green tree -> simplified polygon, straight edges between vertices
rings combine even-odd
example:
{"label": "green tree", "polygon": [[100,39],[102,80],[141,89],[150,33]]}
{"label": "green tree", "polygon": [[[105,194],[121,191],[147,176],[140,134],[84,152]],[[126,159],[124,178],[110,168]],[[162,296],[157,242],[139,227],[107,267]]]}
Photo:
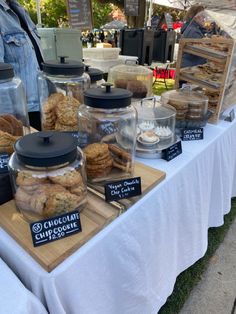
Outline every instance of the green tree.
{"label": "green tree", "polygon": [[111,21],[111,17],[112,7],[110,3],[102,3],[96,0],[92,0],[93,21],[95,29],[96,28],[100,28],[103,25],[110,21]]}

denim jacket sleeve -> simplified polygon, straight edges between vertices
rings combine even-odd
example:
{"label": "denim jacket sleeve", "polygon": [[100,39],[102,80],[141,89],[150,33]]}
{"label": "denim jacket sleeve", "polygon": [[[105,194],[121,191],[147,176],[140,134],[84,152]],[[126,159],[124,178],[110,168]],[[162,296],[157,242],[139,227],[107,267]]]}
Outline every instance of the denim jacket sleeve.
{"label": "denim jacket sleeve", "polygon": [[[39,100],[37,78],[39,70],[39,66],[33,46],[29,37],[25,31],[21,28],[20,22],[17,16],[7,5],[3,0],[0,0],[0,60],[7,63],[11,63],[13,65],[15,76],[19,77],[22,81],[26,91],[27,102],[28,106],[28,111],[39,111]],[[31,32],[34,32],[33,25],[34,25],[30,19],[27,14],[22,11],[26,22]],[[16,5],[20,7],[17,2],[13,1]],[[35,33],[34,36],[38,36]]]}

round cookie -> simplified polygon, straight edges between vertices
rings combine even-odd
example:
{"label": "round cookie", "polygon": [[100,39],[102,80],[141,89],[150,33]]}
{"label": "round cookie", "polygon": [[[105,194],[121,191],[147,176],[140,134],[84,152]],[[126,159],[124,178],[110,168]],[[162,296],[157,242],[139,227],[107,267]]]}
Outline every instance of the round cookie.
{"label": "round cookie", "polygon": [[0,130],[4,132],[6,132],[13,135],[13,129],[10,123],[2,117],[0,117]]}
{"label": "round cookie", "polygon": [[58,121],[61,124],[72,126],[78,125],[78,107],[76,106],[70,106],[68,102],[65,101],[56,108],[56,113]]}
{"label": "round cookie", "polygon": [[93,161],[96,159],[102,159],[105,154],[106,156],[108,152],[109,153],[108,149],[108,145],[105,143],[92,143],[94,144],[90,144],[83,149],[85,150],[83,150],[86,156],[88,162],[89,161]]}
{"label": "round cookie", "polygon": [[50,217],[50,216],[54,215],[63,214],[62,213],[74,210],[79,207],[79,202],[82,201],[80,197],[74,194],[72,194],[68,191],[60,193],[54,193],[50,196],[49,197],[46,203],[43,213],[46,217]]}
{"label": "round cookie", "polygon": [[1,117],[9,123],[11,124],[13,131],[12,135],[13,134],[15,136],[22,136],[23,134],[23,126],[22,122],[14,117],[13,115],[9,114],[5,114],[1,116]]}
{"label": "round cookie", "polygon": [[46,177],[41,178],[33,176],[34,174],[33,172],[24,170],[18,173],[16,180],[16,184],[20,186],[26,187],[27,186],[31,187],[36,185],[37,186],[40,184],[47,183],[48,181],[46,175],[44,176]]}
{"label": "round cookie", "polygon": [[82,178],[80,174],[77,170],[73,170],[67,172],[62,175],[54,176],[50,176],[49,174],[49,179],[53,182],[57,184],[59,184],[64,187],[71,187],[82,183],[83,182]]}

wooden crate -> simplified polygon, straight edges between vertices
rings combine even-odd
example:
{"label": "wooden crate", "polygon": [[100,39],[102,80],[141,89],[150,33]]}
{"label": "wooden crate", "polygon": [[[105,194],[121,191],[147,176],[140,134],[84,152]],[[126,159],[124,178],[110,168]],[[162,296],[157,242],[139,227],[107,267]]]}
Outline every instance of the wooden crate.
{"label": "wooden crate", "polygon": [[[232,53],[234,44],[233,40],[229,38],[217,37],[211,37],[213,38],[191,39],[181,39],[179,46],[178,57],[176,66],[175,83],[175,88],[179,88],[179,82],[180,80],[195,84],[207,92],[215,93],[217,95],[216,100],[214,107],[209,103],[209,110],[213,112],[209,122],[216,123],[218,120],[223,108],[222,108],[224,96],[226,88],[227,79],[229,74],[230,65],[232,60]],[[197,78],[192,75],[187,73],[189,68],[181,68],[182,58],[184,53],[187,53],[207,59],[207,63],[212,62],[214,63],[216,67],[220,67],[224,69],[223,70],[221,81],[217,84],[213,81],[207,80]],[[220,50],[220,47],[225,47],[226,51]],[[190,67],[194,70],[197,66],[195,67]]]}

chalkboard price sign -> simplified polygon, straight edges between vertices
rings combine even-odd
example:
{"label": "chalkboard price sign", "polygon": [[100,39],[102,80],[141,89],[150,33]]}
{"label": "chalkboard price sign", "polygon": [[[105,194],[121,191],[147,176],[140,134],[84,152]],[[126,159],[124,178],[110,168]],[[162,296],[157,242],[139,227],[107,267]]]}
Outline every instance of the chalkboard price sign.
{"label": "chalkboard price sign", "polygon": [[161,157],[167,161],[169,161],[173,159],[179,155],[182,154],[182,146],[181,141],[178,141],[178,142],[172,145],[166,149],[164,149],[162,153],[163,155],[163,157]]}
{"label": "chalkboard price sign", "polygon": [[233,122],[235,118],[235,113],[234,109],[232,109],[229,114],[229,116],[227,116],[224,120],[229,122]]}
{"label": "chalkboard price sign", "polygon": [[10,158],[8,154],[3,154],[5,153],[1,154],[0,155],[0,173],[6,173],[8,170],[8,164],[9,158]]}
{"label": "chalkboard price sign", "polygon": [[134,178],[126,179],[110,183],[105,184],[105,198],[107,202],[112,201],[119,200],[132,197],[139,195],[141,195],[141,179],[140,177],[136,177]]}
{"label": "chalkboard price sign", "polygon": [[67,9],[69,18],[70,26],[73,28],[77,28],[82,30],[85,29],[92,29],[93,25],[92,20],[92,11],[91,0],[67,0]]}
{"label": "chalkboard price sign", "polygon": [[69,213],[68,213],[48,219],[35,222],[30,224],[30,228],[34,247],[40,246],[48,243],[54,241],[70,236],[82,231],[80,220],[80,216],[78,211],[74,211]]}
{"label": "chalkboard price sign", "polygon": [[125,0],[124,7],[125,14],[129,16],[139,16],[140,2],[140,0]]}
{"label": "chalkboard price sign", "polygon": [[190,128],[188,129],[183,129],[182,132],[182,139],[183,141],[187,141],[202,140],[204,137],[203,128]]}

